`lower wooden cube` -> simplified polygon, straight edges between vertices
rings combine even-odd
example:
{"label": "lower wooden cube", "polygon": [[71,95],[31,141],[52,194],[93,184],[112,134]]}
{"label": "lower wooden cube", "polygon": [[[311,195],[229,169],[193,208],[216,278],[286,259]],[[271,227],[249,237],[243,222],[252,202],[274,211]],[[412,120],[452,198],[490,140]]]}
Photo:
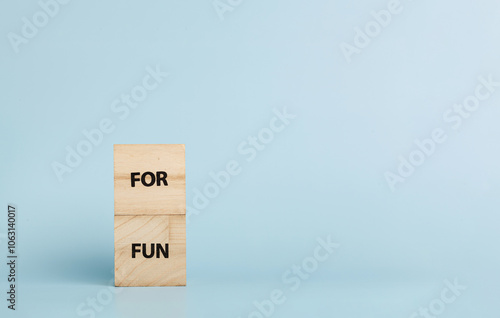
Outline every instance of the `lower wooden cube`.
{"label": "lower wooden cube", "polygon": [[132,216],[115,216],[115,286],[186,286],[186,223],[185,215],[134,215]]}

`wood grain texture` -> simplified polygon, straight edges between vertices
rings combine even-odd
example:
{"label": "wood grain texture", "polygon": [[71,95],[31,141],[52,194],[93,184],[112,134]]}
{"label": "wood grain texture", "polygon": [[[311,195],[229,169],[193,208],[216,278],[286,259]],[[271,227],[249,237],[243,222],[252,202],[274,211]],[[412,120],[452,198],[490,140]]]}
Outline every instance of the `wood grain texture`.
{"label": "wood grain texture", "polygon": [[[185,170],[185,145],[163,145],[114,145],[114,192],[115,204],[114,208],[115,256],[115,286],[186,286],[186,215]],[[139,181],[132,188],[131,179],[131,172],[138,172],[142,174],[146,172],[156,173],[157,171],[166,172],[168,185],[160,183],[147,186],[150,182],[145,178],[146,185]],[[151,249],[151,243],[163,247],[168,243],[168,255],[155,248]],[[139,251],[133,252],[133,244],[137,244],[136,249],[140,246]],[[150,255],[154,249],[156,255]]]}
{"label": "wood grain texture", "polygon": [[[115,286],[186,286],[186,228],[185,215],[154,215],[148,216],[139,215],[135,216],[115,216]],[[136,253],[136,258],[132,258],[132,243],[145,243],[149,245],[153,243],[169,243],[169,258],[146,258],[140,253]]]}
{"label": "wood grain texture", "polygon": [[[114,203],[115,215],[147,215],[180,214],[186,214],[185,169],[185,148],[183,144],[160,144],[156,145],[114,145]],[[143,173],[148,171],[153,172],[166,170],[168,186],[155,186],[147,187],[138,182],[135,187],[131,187],[131,172],[138,172]]]}

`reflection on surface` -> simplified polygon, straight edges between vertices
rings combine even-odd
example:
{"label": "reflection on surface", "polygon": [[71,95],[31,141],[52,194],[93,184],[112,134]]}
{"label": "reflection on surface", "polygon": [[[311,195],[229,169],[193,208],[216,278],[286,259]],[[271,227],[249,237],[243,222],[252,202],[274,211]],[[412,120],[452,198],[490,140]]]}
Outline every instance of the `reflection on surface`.
{"label": "reflection on surface", "polygon": [[116,299],[114,305],[116,317],[151,317],[155,316],[168,317],[177,317],[181,318],[186,317],[185,312],[185,307],[186,287],[125,287],[121,288],[115,288],[120,291],[116,294]]}

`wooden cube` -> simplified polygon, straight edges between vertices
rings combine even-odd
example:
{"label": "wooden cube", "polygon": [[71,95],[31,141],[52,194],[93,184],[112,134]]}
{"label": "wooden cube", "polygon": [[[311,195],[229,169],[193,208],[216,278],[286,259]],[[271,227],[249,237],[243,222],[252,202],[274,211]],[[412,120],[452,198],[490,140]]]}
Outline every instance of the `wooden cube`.
{"label": "wooden cube", "polygon": [[[115,286],[181,286],[186,285],[186,260],[185,215],[157,215],[149,216],[140,215],[136,216],[115,216]],[[165,258],[165,250],[168,254]]]}
{"label": "wooden cube", "polygon": [[185,164],[184,145],[115,145],[114,150],[115,232],[115,286],[182,286],[186,284],[186,233],[185,170]]}
{"label": "wooden cube", "polygon": [[[135,215],[142,214],[146,215],[159,214],[185,214],[186,210],[185,175],[185,148],[183,144],[165,145],[114,145],[114,181],[115,215]],[[167,187],[162,181],[158,186],[158,172],[166,172]],[[132,185],[133,177],[138,180]]]}

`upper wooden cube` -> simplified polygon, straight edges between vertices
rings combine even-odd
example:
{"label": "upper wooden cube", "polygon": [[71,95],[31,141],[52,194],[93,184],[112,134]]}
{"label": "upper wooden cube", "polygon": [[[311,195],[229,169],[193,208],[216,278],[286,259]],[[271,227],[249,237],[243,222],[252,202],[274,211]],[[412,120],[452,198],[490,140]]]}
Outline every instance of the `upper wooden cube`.
{"label": "upper wooden cube", "polygon": [[151,145],[139,144],[137,145],[114,145],[114,205],[115,215],[152,215],[175,214],[186,214],[185,174],[185,144],[155,144]]}

